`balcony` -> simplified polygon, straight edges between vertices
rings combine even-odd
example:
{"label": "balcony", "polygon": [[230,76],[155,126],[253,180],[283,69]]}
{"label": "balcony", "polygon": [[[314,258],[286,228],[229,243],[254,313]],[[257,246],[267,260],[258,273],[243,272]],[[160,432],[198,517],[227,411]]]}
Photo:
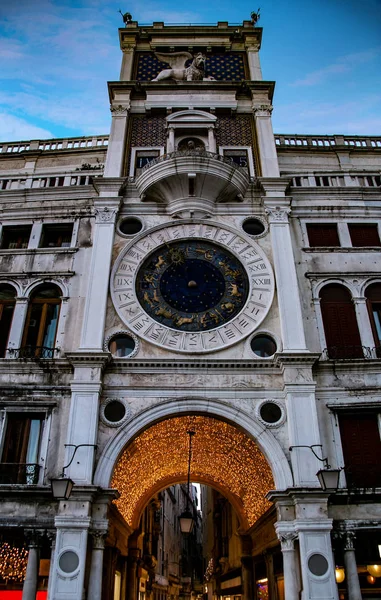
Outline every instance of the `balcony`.
{"label": "balcony", "polygon": [[323,350],[322,355],[322,360],[337,360],[360,359],[371,359],[376,357],[375,349],[369,347],[358,345],[337,345],[333,346],[329,346]]}
{"label": "balcony", "polygon": [[201,150],[185,150],[159,156],[145,165],[135,181],[139,194],[143,199],[171,205],[180,199],[186,199],[191,203],[192,197],[202,199],[213,204],[217,202],[229,202],[242,200],[250,182],[249,176],[246,168],[240,168],[229,159],[221,155]]}
{"label": "balcony", "polygon": [[42,346],[33,346],[29,345],[19,348],[9,348],[8,352],[11,358],[23,359],[27,359],[37,361],[41,359],[52,359],[57,358],[60,350],[59,348],[54,348]]}
{"label": "balcony", "polygon": [[36,464],[12,463],[0,463],[0,485],[9,485],[13,484],[30,485],[36,485],[39,479],[40,465]]}

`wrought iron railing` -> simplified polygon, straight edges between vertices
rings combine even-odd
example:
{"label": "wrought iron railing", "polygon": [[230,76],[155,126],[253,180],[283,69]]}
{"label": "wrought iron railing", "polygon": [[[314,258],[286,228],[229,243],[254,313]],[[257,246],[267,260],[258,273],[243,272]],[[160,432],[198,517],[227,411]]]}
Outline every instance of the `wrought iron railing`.
{"label": "wrought iron railing", "polygon": [[42,346],[33,346],[30,345],[19,348],[9,348],[8,351],[12,358],[16,358],[34,360],[49,359],[53,359],[57,357],[60,349]]}
{"label": "wrought iron railing", "polygon": [[334,346],[329,346],[323,350],[322,355],[323,360],[334,360],[359,359],[369,359],[373,358],[372,348],[359,345],[336,345]]}
{"label": "wrought iron railing", "polygon": [[247,167],[240,167],[234,163],[232,159],[224,156],[220,154],[209,152],[202,149],[192,149],[194,150],[175,151],[171,153],[161,155],[152,159],[141,168],[141,173],[142,173],[156,164],[170,160],[174,158],[181,157],[200,157],[204,158],[213,159],[228,165],[241,172],[245,169],[247,172]]}
{"label": "wrought iron railing", "polygon": [[17,484],[32,485],[36,485],[39,479],[40,465],[28,463],[29,464],[19,463],[0,463],[0,485]]}

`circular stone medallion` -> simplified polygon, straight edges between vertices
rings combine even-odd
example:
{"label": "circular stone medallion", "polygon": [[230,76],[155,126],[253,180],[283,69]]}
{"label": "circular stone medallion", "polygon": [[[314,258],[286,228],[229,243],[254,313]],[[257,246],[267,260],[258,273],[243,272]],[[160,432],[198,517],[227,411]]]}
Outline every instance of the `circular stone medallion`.
{"label": "circular stone medallion", "polygon": [[269,262],[257,244],[243,234],[227,226],[194,220],[154,228],[137,237],[122,250],[115,263],[111,277],[111,293],[114,305],[121,319],[137,334],[145,339],[162,347],[177,351],[196,353],[214,351],[234,344],[254,331],[266,316],[272,301],[274,289],[273,275]]}

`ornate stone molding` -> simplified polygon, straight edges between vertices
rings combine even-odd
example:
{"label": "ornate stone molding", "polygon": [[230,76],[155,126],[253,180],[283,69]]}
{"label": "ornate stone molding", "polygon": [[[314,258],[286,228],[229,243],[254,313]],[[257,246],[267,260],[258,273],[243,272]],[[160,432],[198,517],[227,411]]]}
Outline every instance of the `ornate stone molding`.
{"label": "ornate stone molding", "polygon": [[128,43],[122,43],[121,46],[122,51],[125,53],[133,53],[136,48],[136,44]]}
{"label": "ornate stone molding", "polygon": [[258,43],[250,42],[246,44],[245,45],[245,50],[248,52],[259,52],[260,48],[260,44]]}
{"label": "ornate stone molding", "polygon": [[273,109],[273,106],[269,104],[253,104],[252,110],[256,117],[270,117],[272,113]]}
{"label": "ornate stone molding", "polygon": [[106,206],[95,208],[95,224],[111,224],[115,223],[117,212],[118,212],[116,208],[110,208]]}
{"label": "ornate stone molding", "polygon": [[129,107],[124,106],[119,104],[120,105],[110,105],[110,113],[111,111],[113,117],[116,116],[116,117],[121,116],[127,116],[129,111]]}
{"label": "ornate stone molding", "polygon": [[281,223],[288,224],[288,216],[291,212],[291,209],[286,207],[280,206],[267,206],[265,209],[266,214],[268,215],[268,219],[270,224],[276,223],[277,224]]}

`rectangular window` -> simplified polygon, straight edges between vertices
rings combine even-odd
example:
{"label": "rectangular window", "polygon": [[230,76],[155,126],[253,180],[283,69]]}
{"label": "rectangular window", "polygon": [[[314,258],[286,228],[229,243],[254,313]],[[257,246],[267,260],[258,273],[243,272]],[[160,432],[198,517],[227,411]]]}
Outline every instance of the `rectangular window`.
{"label": "rectangular window", "polygon": [[9,413],[7,423],[0,467],[0,482],[4,484],[37,484],[39,476],[39,452],[44,415],[37,413],[28,414],[24,413]]}
{"label": "rectangular window", "polygon": [[342,445],[347,483],[348,487],[381,487],[381,462],[379,458],[381,454],[381,444],[377,413],[365,413],[360,411],[356,413],[339,414],[339,422]]}
{"label": "rectangular window", "polygon": [[153,160],[159,156],[159,150],[142,150],[136,152],[135,165],[135,175],[139,175],[143,167]]}
{"label": "rectangular window", "polygon": [[364,247],[373,246],[380,247],[381,245],[377,224],[355,224],[349,223],[348,226],[352,244],[353,247]]}
{"label": "rectangular window", "polygon": [[3,227],[1,243],[1,249],[23,249],[28,247],[31,232],[32,228],[32,225],[26,225],[21,226],[5,226]]}
{"label": "rectangular window", "polygon": [[329,223],[315,224],[307,223],[307,230],[309,242],[310,247],[340,247],[340,242],[336,223]]}
{"label": "rectangular window", "polygon": [[45,248],[58,247],[66,248],[70,247],[73,230],[73,226],[72,222],[67,224],[52,224],[44,225],[42,235],[40,246],[41,248]]}

